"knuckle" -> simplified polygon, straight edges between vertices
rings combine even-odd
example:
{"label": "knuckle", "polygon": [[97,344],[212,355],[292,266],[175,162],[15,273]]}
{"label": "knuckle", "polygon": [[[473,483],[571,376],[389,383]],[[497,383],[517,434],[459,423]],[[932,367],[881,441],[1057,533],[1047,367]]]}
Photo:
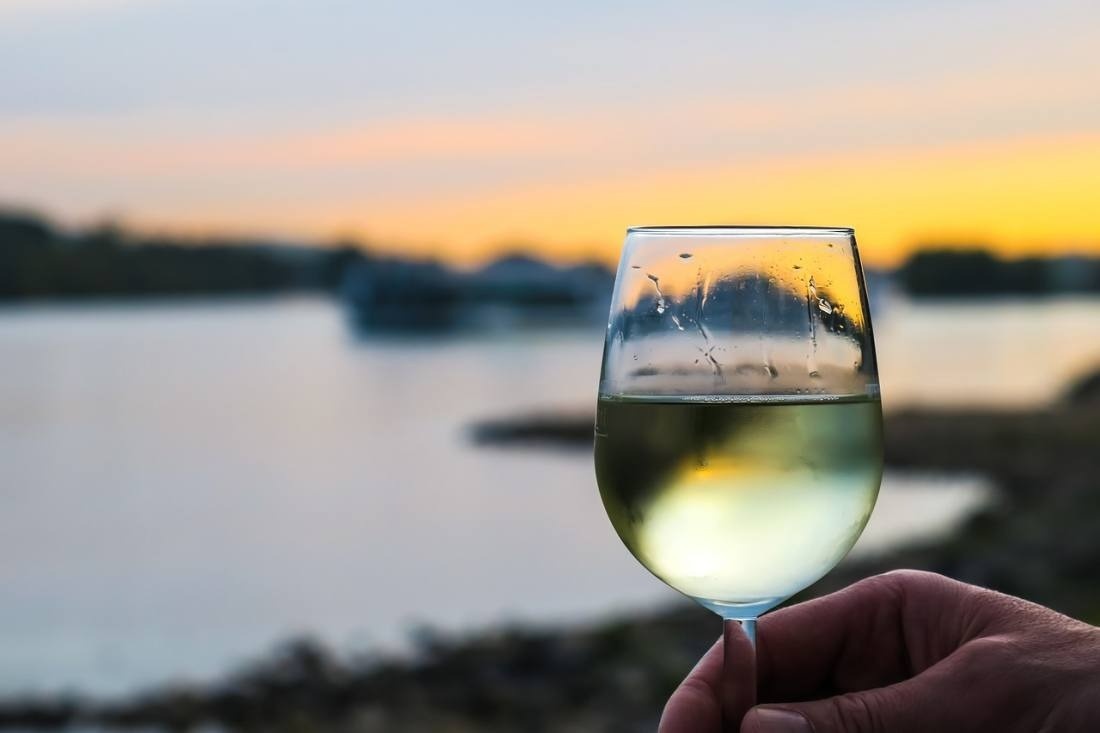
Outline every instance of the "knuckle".
{"label": "knuckle", "polygon": [[682,695],[701,698],[705,698],[714,695],[714,691],[710,685],[705,681],[697,677],[692,676],[687,678],[682,682],[678,691]]}
{"label": "knuckle", "polygon": [[997,668],[1003,670],[1005,666],[1014,664],[1020,660],[1020,651],[1017,644],[1006,638],[999,636],[989,636],[972,640],[963,647],[963,651],[967,657],[983,667]]}
{"label": "knuckle", "polygon": [[909,569],[899,569],[886,572],[871,579],[879,578],[882,582],[895,586],[899,586],[909,590],[914,589],[939,588],[951,582],[947,577],[936,573],[925,571]]}
{"label": "knuckle", "polygon": [[707,708],[717,704],[719,698],[713,686],[705,680],[696,676],[690,676],[683,680],[666,703],[662,712],[662,720],[671,719],[676,713],[686,709],[690,710],[695,709]]}

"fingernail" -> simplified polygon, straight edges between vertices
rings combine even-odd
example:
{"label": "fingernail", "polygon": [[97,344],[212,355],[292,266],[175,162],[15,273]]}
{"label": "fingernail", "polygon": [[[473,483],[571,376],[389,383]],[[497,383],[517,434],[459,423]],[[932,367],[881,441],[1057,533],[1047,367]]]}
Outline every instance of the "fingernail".
{"label": "fingernail", "polygon": [[741,728],[742,733],[814,733],[808,720],[798,712],[779,708],[755,708],[746,715]]}

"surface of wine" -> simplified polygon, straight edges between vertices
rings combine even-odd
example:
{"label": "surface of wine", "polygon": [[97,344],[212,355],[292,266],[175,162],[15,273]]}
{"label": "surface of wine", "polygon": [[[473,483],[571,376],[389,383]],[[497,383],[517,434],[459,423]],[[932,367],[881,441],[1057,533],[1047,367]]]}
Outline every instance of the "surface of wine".
{"label": "surface of wine", "polygon": [[597,477],[603,502],[618,534],[642,564],[671,586],[728,617],[754,616],[822,578],[850,550],[867,522],[877,496],[882,470],[881,408],[878,400],[858,397],[809,399],[796,397],[682,399],[601,397],[598,403],[595,444]]}

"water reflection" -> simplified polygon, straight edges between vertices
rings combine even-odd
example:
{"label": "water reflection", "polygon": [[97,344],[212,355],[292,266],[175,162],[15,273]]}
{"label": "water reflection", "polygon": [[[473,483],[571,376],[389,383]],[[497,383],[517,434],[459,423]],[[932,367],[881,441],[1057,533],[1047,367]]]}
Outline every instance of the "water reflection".
{"label": "water reflection", "polygon": [[[0,529],[0,690],[70,686],[110,692],[175,674],[205,677],[295,631],[311,630],[340,645],[396,644],[417,620],[461,628],[511,618],[579,617],[666,600],[671,593],[632,562],[608,528],[586,455],[470,448],[463,428],[476,418],[556,406],[588,406],[594,398],[602,335],[598,330],[473,340],[355,341],[337,309],[325,301],[284,301],[227,304],[18,308],[0,312],[0,450],[4,459]],[[886,404],[971,400],[1002,404],[1039,403],[1058,392],[1066,378],[1100,359],[1100,340],[1080,337],[1099,322],[1096,301],[1061,301],[1034,305],[974,306],[965,319],[954,309],[896,303],[876,321]],[[1017,370],[1013,361],[1042,350],[1048,370]],[[918,346],[933,334],[956,348],[927,355]]]}

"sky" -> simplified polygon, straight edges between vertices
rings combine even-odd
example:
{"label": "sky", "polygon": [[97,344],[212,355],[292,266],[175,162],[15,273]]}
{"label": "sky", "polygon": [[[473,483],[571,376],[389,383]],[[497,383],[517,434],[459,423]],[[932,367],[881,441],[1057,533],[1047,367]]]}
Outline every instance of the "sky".
{"label": "sky", "polygon": [[557,1],[552,3],[424,0],[0,0],[0,204],[37,209],[72,227],[111,218],[147,231],[246,234],[316,242],[355,237],[375,248],[472,263],[521,247],[557,259],[616,258],[625,227],[636,224],[750,223],[854,226],[867,262],[894,265],[919,245],[989,243],[1006,255],[1100,251],[1100,4],[1093,0],[893,0],[650,3]]}

